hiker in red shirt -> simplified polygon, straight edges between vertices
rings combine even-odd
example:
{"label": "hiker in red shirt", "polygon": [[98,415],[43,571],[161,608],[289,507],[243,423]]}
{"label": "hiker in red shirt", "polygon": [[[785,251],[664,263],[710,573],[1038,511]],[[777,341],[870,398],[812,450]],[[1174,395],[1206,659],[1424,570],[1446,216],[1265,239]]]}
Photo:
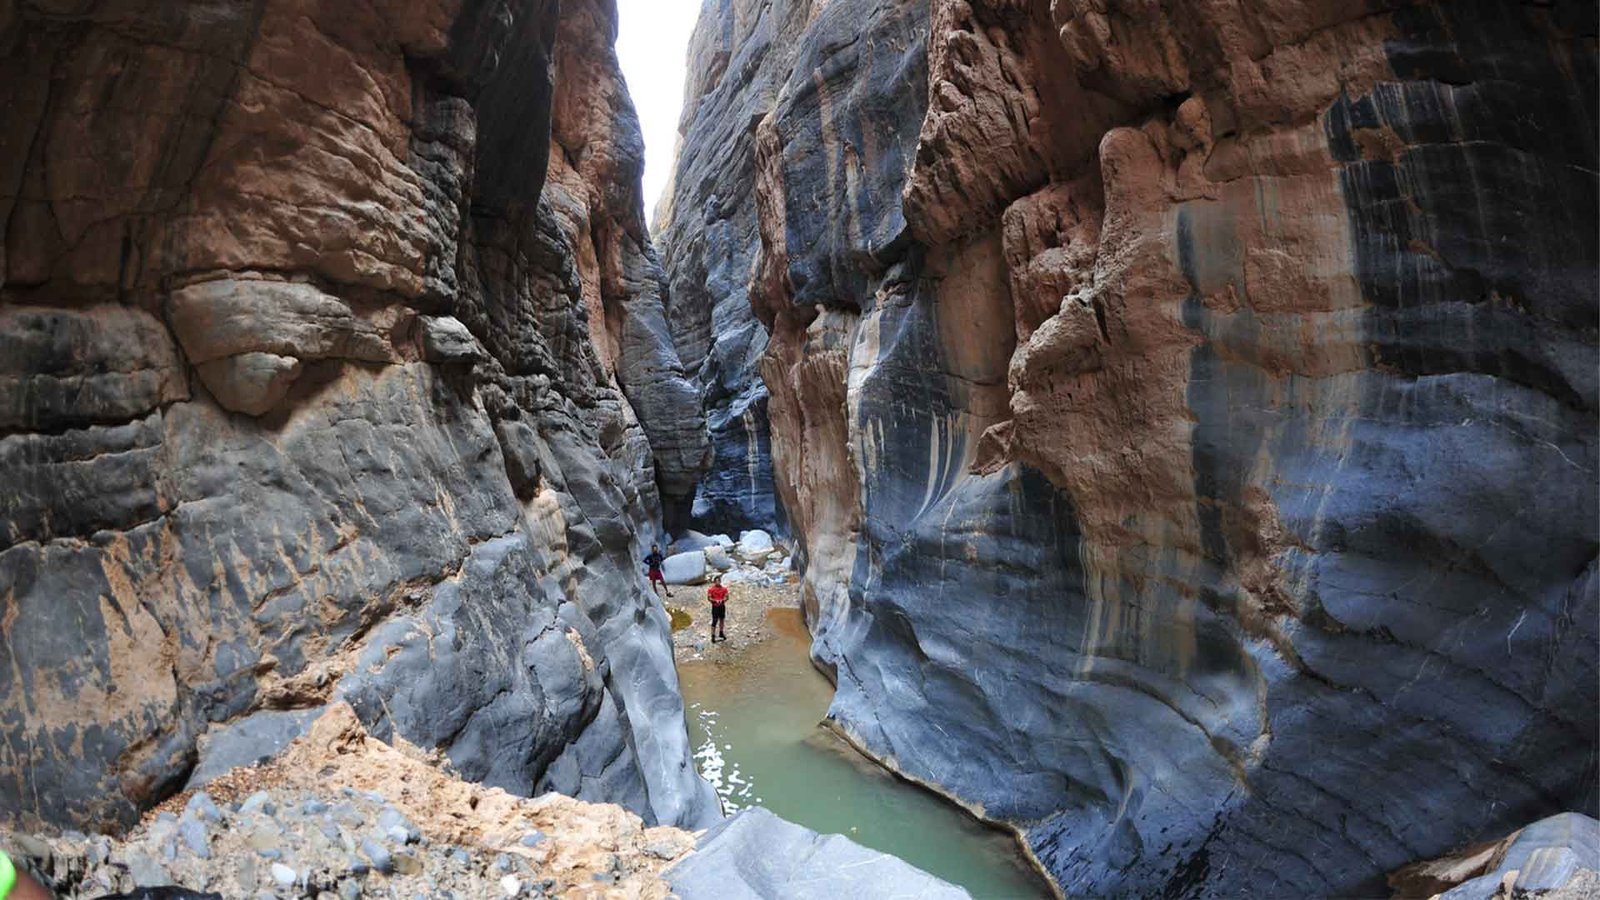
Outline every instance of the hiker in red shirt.
{"label": "hiker in red shirt", "polygon": [[722,576],[718,575],[714,577],[712,585],[707,589],[707,597],[711,604],[712,610],[712,642],[727,641],[725,630],[726,604],[729,592],[721,583]]}

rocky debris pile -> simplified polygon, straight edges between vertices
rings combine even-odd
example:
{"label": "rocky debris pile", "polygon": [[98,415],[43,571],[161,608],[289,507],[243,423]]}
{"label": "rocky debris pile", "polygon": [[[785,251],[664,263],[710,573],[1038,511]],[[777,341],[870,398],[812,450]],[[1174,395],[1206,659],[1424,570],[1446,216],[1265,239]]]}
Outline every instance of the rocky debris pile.
{"label": "rocky debris pile", "polygon": [[673,636],[675,651],[680,662],[709,658],[720,661],[730,660],[746,649],[771,637],[777,627],[768,614],[773,610],[800,611],[802,585],[798,578],[791,575],[789,579],[771,583],[765,581],[737,582],[725,577],[724,585],[732,585],[726,624],[727,642],[709,644],[709,605],[703,598],[689,601],[676,611],[689,619]]}
{"label": "rocky debris pile", "polygon": [[1575,900],[1600,896],[1600,820],[1581,813],[1569,812],[1542,819],[1495,842],[1471,846],[1455,854],[1409,865],[1390,875],[1389,882],[1399,897],[1438,897],[1447,900],[1512,900],[1516,898],[1544,897],[1553,900]]}
{"label": "rocky debris pile", "polygon": [[755,807],[696,836],[673,826],[645,827],[639,817],[615,805],[586,803],[553,793],[530,799],[459,780],[405,745],[391,746],[369,736],[347,704],[335,704],[275,761],[227,772],[202,791],[181,793],[150,813],[122,840],[70,832],[51,838],[0,832],[0,844],[62,898],[151,897],[353,900],[364,898],[459,900],[559,897],[643,900],[745,897],[874,897],[894,893],[928,897],[963,897],[967,894],[893,857],[865,848],[837,835],[821,835]]}
{"label": "rocky debris pile", "polygon": [[610,897],[657,898],[669,895],[659,871],[692,849],[693,835],[673,827],[646,828],[637,816],[613,805],[591,804],[552,793],[531,800],[459,780],[422,759],[369,737],[346,704],[333,705],[278,761],[231,772],[213,782],[208,791],[181,795],[152,812],[122,840],[68,833],[54,839],[0,834],[0,842],[11,848],[64,898],[92,897],[170,885],[224,897],[413,898]]}
{"label": "rocky debris pile", "polygon": [[736,583],[778,585],[786,582],[793,567],[793,558],[768,532],[761,530],[741,531],[739,542],[735,542],[727,535],[705,535],[691,530],[668,547],[672,551],[662,565],[663,576],[669,585],[703,584],[718,572],[723,573],[724,583]]}

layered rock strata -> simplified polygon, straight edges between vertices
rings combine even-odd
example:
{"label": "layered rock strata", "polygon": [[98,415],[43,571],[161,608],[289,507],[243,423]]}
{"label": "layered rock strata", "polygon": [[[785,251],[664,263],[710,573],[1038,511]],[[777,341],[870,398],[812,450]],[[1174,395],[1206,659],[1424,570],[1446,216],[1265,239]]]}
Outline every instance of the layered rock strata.
{"label": "layered rock strata", "polygon": [[666,327],[659,272],[643,229],[638,131],[611,48],[616,12],[610,0],[516,0],[354,5],[293,0],[209,0],[203,3],[12,3],[0,8],[0,81],[7,85],[0,141],[0,702],[0,808],[18,824],[115,828],[185,782],[204,743],[215,771],[283,744],[331,700],[348,700],[373,732],[441,751],[465,778],[524,794],[548,790],[624,804],[650,822],[698,824],[716,816],[716,800],[689,762],[665,613],[645,590],[635,558],[653,536],[661,491],[687,493],[708,455],[697,390],[684,376]]}
{"label": "layered rock strata", "polygon": [[[762,362],[778,491],[803,547],[815,655],[836,674],[835,724],[889,764],[1016,828],[1067,894],[1216,896],[1384,893],[1383,873],[1564,809],[1595,809],[1597,611],[1597,414],[1595,10],[1579,3],[1191,3],[838,0],[832,3],[709,4],[699,33],[722,35],[726,53],[695,56],[701,103],[748,110],[749,139],[688,130],[669,215],[694,224],[709,197],[753,197],[757,231],[700,229],[704,249],[666,248],[670,277],[695,277],[694,258],[750,259],[748,280],[708,298],[713,308],[743,291],[771,335]],[[701,161],[717,150],[730,156],[713,179]]]}

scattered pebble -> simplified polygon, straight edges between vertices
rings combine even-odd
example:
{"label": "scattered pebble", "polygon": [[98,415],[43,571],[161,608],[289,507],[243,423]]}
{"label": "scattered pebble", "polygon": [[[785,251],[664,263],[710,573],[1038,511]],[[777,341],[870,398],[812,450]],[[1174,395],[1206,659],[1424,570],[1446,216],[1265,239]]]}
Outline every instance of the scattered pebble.
{"label": "scattered pebble", "polygon": [[211,859],[211,852],[205,826],[201,821],[185,817],[179,824],[178,831],[185,846],[193,853],[202,859]]}
{"label": "scattered pebble", "polygon": [[270,799],[270,795],[262,790],[252,794],[240,806],[238,811],[242,814],[251,814],[258,811],[269,817],[275,814],[276,810]]}
{"label": "scattered pebble", "polygon": [[392,856],[382,845],[370,838],[362,839],[360,846],[362,851],[372,863],[373,868],[386,874],[392,871],[393,867]]}
{"label": "scattered pebble", "polygon": [[210,796],[205,791],[200,791],[191,796],[185,807],[185,816],[192,816],[206,822],[221,822],[221,812]]}
{"label": "scattered pebble", "polygon": [[283,887],[292,887],[300,878],[295,870],[281,863],[274,862],[270,869],[273,880]]}

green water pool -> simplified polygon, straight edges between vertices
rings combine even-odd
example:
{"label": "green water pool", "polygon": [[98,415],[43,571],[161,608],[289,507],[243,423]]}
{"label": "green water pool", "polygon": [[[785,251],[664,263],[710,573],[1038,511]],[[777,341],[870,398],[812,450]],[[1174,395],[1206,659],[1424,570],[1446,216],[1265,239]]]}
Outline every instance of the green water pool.
{"label": "green water pool", "polygon": [[819,725],[831,700],[832,686],[808,661],[809,639],[797,610],[779,609],[768,613],[777,635],[726,661],[686,661],[678,664],[689,734],[700,771],[716,788],[729,812],[755,804],[819,832],[842,834],[862,844],[893,855],[967,889],[975,898],[1048,898],[1052,894],[1025,860],[1011,836],[986,826],[952,804],[885,771]]}

